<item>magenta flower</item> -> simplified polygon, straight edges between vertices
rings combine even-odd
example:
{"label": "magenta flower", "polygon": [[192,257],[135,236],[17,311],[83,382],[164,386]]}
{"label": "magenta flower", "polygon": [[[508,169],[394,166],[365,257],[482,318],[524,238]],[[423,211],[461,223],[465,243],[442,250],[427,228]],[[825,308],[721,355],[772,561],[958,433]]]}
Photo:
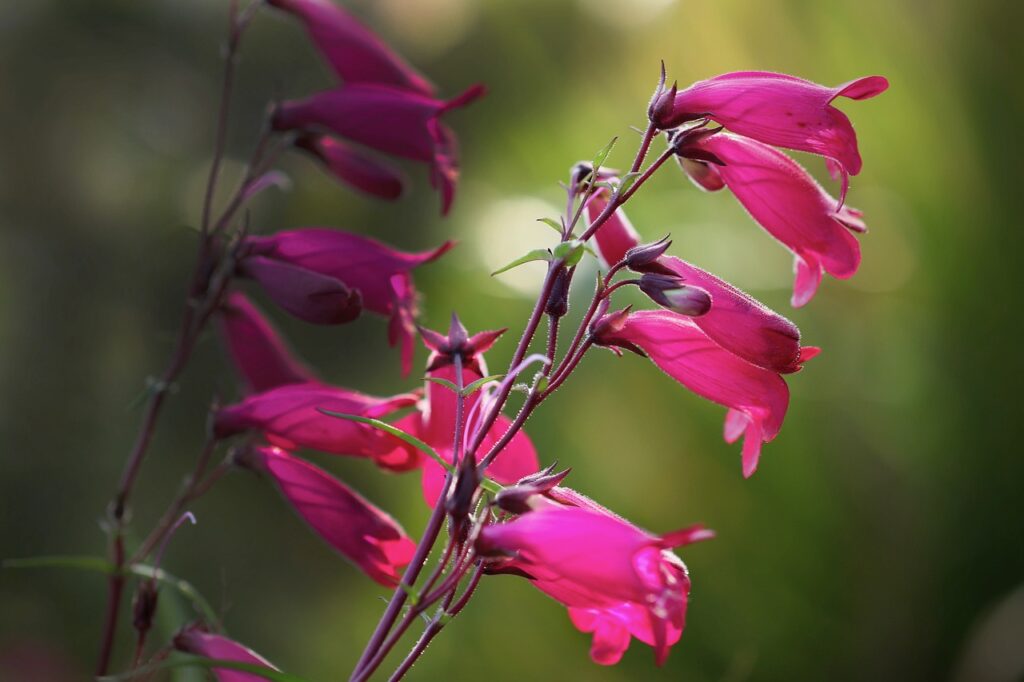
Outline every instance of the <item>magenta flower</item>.
{"label": "magenta flower", "polygon": [[[200,626],[194,624],[186,627],[174,637],[174,647],[180,651],[218,660],[232,661],[266,667],[271,670],[279,670],[275,666],[259,655],[246,647],[226,637],[204,631]],[[221,668],[213,668],[212,671],[219,682],[260,682],[265,679],[261,676],[236,670]]]}
{"label": "magenta flower", "polygon": [[442,194],[442,212],[446,214],[450,207],[457,178],[457,153],[454,134],[440,122],[441,116],[450,110],[463,107],[483,95],[486,89],[480,85],[473,86],[457,97],[446,101],[418,93],[382,85],[355,84],[318,93],[304,99],[282,103],[274,113],[273,124],[277,130],[323,130],[384,153],[430,164],[432,183]]}
{"label": "magenta flower", "polygon": [[[319,278],[358,293],[364,309],[390,318],[389,339],[391,345],[401,344],[403,373],[408,373],[412,365],[415,329],[416,297],[411,274],[413,269],[436,259],[452,248],[454,242],[446,242],[432,251],[409,253],[396,250],[368,237],[326,228],[305,228],[278,233],[267,237],[246,238],[240,269],[248,274],[253,261],[265,268],[267,263],[277,265],[300,277]],[[289,279],[269,281],[260,280],[271,297],[278,301],[274,287],[289,290]]]}
{"label": "magenta flower", "polygon": [[324,471],[275,447],[257,447],[246,451],[240,459],[245,465],[270,476],[287,502],[306,523],[329,545],[351,561],[375,581],[386,586],[395,586],[400,578],[400,569],[410,561],[415,551],[415,544],[394,519]]}
{"label": "magenta flower", "polygon": [[392,166],[362,152],[351,145],[330,136],[313,134],[305,134],[296,139],[295,146],[304,150],[319,161],[330,174],[341,182],[365,193],[386,200],[397,200],[403,193],[405,181],[401,173]]}
{"label": "magenta flower", "polygon": [[[286,449],[305,447],[333,454],[377,459],[394,449],[395,438],[367,425],[326,415],[321,410],[367,417],[379,418],[416,403],[416,396],[411,394],[380,398],[337,387],[315,384],[290,384],[251,395],[240,402],[220,409],[215,416],[214,427],[217,437],[224,438],[247,431],[261,432],[271,443]],[[391,468],[386,462],[378,461],[379,465]]]}
{"label": "magenta flower", "polygon": [[[792,373],[801,368],[800,332],[795,324],[732,285],[704,270],[675,257],[662,255],[652,258],[641,258],[638,251],[630,251],[640,246],[640,237],[629,222],[621,208],[607,221],[594,235],[595,244],[607,267],[622,260],[631,252],[630,258],[638,262],[630,266],[637,271],[674,275],[682,279],[686,286],[702,290],[711,296],[711,307],[691,321],[721,347],[758,366],[780,373]],[[587,209],[592,219],[603,210],[606,200],[602,198],[591,202]],[[648,247],[651,254],[663,253],[668,244],[663,241]]]}
{"label": "magenta flower", "polygon": [[[457,378],[453,363],[455,355],[461,355],[463,362],[463,384],[467,385],[487,375],[487,366],[483,355],[505,330],[486,331],[470,336],[455,316],[448,336],[421,328],[425,345],[432,351],[427,364],[427,377],[456,382]],[[427,380],[424,395],[418,411],[395,422],[397,427],[423,440],[448,462],[453,460],[453,443],[456,421],[456,394],[448,387]],[[519,431],[486,470],[487,475],[499,483],[511,484],[539,469],[537,453],[531,441],[524,431]],[[403,443],[389,455],[382,456],[378,461],[418,462],[421,466],[424,497],[431,506],[435,504],[442,490],[445,473],[443,468],[432,459],[424,457]],[[472,427],[482,418],[481,391],[476,391],[464,399],[464,407],[467,425],[464,442],[468,442]],[[478,462],[505,432],[512,422],[500,414],[475,453]]]}
{"label": "magenta flower", "polygon": [[807,303],[817,291],[824,270],[838,278],[850,278],[856,271],[860,262],[859,244],[851,232],[867,231],[860,212],[846,205],[842,206],[817,183],[798,163],[782,152],[752,139],[724,133],[704,137],[695,144],[696,149],[710,153],[722,161],[724,166],[692,161],[683,164],[688,173],[697,164],[697,174],[716,174],[761,226],[795,254],[795,279],[792,304],[798,307]]}
{"label": "magenta flower", "polygon": [[238,274],[256,280],[274,302],[299,319],[316,324],[341,324],[353,321],[362,311],[360,295],[336,279],[284,262],[256,255],[243,259],[238,265]]}
{"label": "magenta flower", "polygon": [[283,385],[319,381],[312,371],[296,358],[280,334],[250,301],[241,292],[229,292],[220,312],[221,330],[231,358],[250,391],[259,392]]}
{"label": "magenta flower", "polygon": [[347,83],[365,82],[391,85],[418,92],[425,95],[432,95],[434,90],[431,84],[389,48],[382,40],[345,10],[329,0],[268,0],[271,5],[296,16],[304,25],[311,39],[338,77]]}
{"label": "magenta flower", "polygon": [[[756,470],[762,443],[771,441],[780,430],[789,402],[789,389],[779,374],[752,364],[721,347],[696,325],[696,321],[667,311],[640,311],[627,314],[622,311],[603,317],[595,326],[596,341],[600,345],[624,348],[645,354],[664,372],[698,395],[729,408],[726,419],[725,440],[731,443],[743,436],[742,460],[744,477],[749,477]],[[805,353],[805,361],[817,353],[816,349]]]}
{"label": "magenta flower", "polygon": [[578,493],[565,488],[553,488],[546,497],[534,496],[531,510],[516,517],[510,522],[484,526],[476,545],[482,554],[510,557],[496,562],[493,572],[514,572],[530,579],[539,589],[568,607],[570,616],[577,629],[594,634],[591,655],[595,662],[605,665],[615,664],[629,646],[631,635],[654,647],[657,664],[664,664],[671,646],[678,642],[683,630],[690,583],[684,563],[669,550],[714,536],[698,525],[661,536],[651,535]]}
{"label": "magenta flower", "polygon": [[862,164],[853,127],[847,116],[831,104],[839,96],[857,100],[869,99],[888,89],[888,81],[880,76],[865,77],[831,88],[789,75],[767,72],[737,72],[725,74],[695,83],[677,94],[670,115],[656,122],[662,129],[673,128],[687,121],[708,118],[724,126],[732,132],[768,144],[818,154],[835,161],[845,174],[857,175],[860,171]]}
{"label": "magenta flower", "polygon": [[[640,243],[640,236],[620,207],[603,223],[594,236],[594,246],[601,260],[606,267],[614,266],[624,258],[627,251]],[[588,225],[593,223],[604,211],[608,204],[609,198],[607,190],[600,190],[588,202],[585,209]]]}

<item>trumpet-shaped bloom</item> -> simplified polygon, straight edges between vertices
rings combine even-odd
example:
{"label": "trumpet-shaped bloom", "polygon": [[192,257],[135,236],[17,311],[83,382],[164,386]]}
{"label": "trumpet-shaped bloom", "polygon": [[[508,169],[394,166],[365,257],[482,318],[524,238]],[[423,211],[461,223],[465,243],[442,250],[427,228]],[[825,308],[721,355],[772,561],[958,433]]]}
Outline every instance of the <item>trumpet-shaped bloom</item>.
{"label": "trumpet-shaped bloom", "polygon": [[702,173],[713,173],[717,175],[758,223],[795,255],[795,278],[792,304],[798,307],[807,303],[814,295],[820,283],[823,271],[839,278],[849,278],[857,271],[861,257],[858,241],[850,231],[863,232],[867,230],[859,211],[841,204],[820,186],[798,163],[782,152],[752,139],[719,132],[698,142],[697,147],[720,158],[725,165],[703,164]]}
{"label": "trumpet-shaped bloom", "polygon": [[305,447],[333,454],[374,458],[393,450],[395,441],[392,437],[367,425],[326,415],[323,411],[375,418],[383,417],[399,409],[415,404],[416,396],[409,394],[381,398],[331,386],[315,384],[291,384],[248,396],[240,402],[220,409],[215,416],[214,425],[216,435],[221,438],[248,431],[259,431],[273,444],[288,449]]}
{"label": "trumpet-shaped bloom", "polygon": [[272,300],[295,317],[314,324],[341,324],[353,321],[360,315],[362,308],[360,295],[336,279],[279,260],[253,255],[242,260],[238,266],[238,274],[257,280]]}
{"label": "trumpet-shaped bloom", "polygon": [[[687,286],[697,287],[711,296],[711,306],[702,314],[693,318],[693,322],[719,345],[725,349],[754,364],[780,373],[791,373],[799,370],[801,360],[800,333],[795,324],[737,288],[708,272],[676,257],[661,255],[651,262],[635,268],[640,271],[666,274],[670,273],[681,278]],[[595,234],[595,244],[607,266],[625,258],[628,251],[640,245],[641,239],[626,217],[622,208],[618,210]],[[606,200],[594,199],[586,210],[592,214],[591,220],[603,210]],[[665,250],[663,246],[651,245],[654,253]]]}
{"label": "trumpet-shaped bloom", "polygon": [[670,116],[658,122],[662,128],[671,128],[690,120],[709,118],[735,133],[772,145],[819,154],[835,161],[845,173],[855,175],[860,172],[862,163],[853,126],[845,114],[833,106],[832,102],[839,96],[861,101],[875,96],[887,90],[888,81],[880,76],[865,77],[830,88],[799,78],[777,73],[752,71],[725,74],[698,82],[677,93]]}
{"label": "trumpet-shaped bloom", "polygon": [[454,135],[439,120],[447,112],[467,105],[485,93],[484,87],[477,84],[451,100],[439,100],[423,94],[388,86],[359,83],[311,95],[303,100],[283,102],[275,112],[273,122],[275,128],[281,130],[324,130],[381,152],[429,164],[432,182],[442,195],[442,212],[446,213],[450,207],[457,178],[457,152]]}
{"label": "trumpet-shaped bloom", "polygon": [[375,581],[386,586],[395,586],[400,578],[400,569],[410,561],[415,551],[415,544],[394,519],[324,471],[275,447],[257,447],[243,454],[243,461],[249,467],[267,474],[274,482],[287,502],[308,525],[328,544],[356,565]]}
{"label": "trumpet-shaped bloom", "polygon": [[[431,351],[427,365],[427,377],[457,384],[458,378],[453,359],[458,355],[463,363],[462,379],[464,387],[488,375],[484,354],[504,331],[486,331],[470,336],[454,316],[448,337],[428,329],[421,330],[425,344]],[[427,380],[418,411],[396,422],[396,426],[426,442],[446,461],[452,462],[457,410],[457,396],[449,387]],[[537,453],[525,431],[519,430],[487,469],[488,476],[500,483],[511,484],[539,469]],[[424,498],[432,507],[443,489],[445,471],[436,461],[421,455],[409,446],[404,444],[377,460],[390,463],[393,468],[421,466]],[[477,390],[464,398],[463,412],[466,426],[463,433],[463,452],[471,439],[472,428],[484,417],[481,391]],[[474,455],[477,461],[483,458],[512,423],[506,416],[499,415]]]}
{"label": "trumpet-shaped bloom", "polygon": [[429,95],[433,94],[433,86],[386,45],[382,40],[345,10],[330,0],[269,0],[269,4],[295,16],[303,23],[312,41],[338,77],[347,83],[367,82],[391,85]]}
{"label": "trumpet-shaped bloom", "polygon": [[312,371],[296,358],[280,334],[252,303],[241,292],[229,292],[220,312],[220,325],[230,356],[251,392],[259,392],[283,385],[318,381]]}
{"label": "trumpet-shaped bloom", "polygon": [[712,299],[712,305],[706,313],[691,321],[720,346],[753,364],[780,373],[791,373],[799,370],[801,366],[800,332],[795,324],[735,287],[706,271],[675,257],[663,256],[657,261],[659,265],[672,271],[690,285],[694,285],[708,292]]}
{"label": "trumpet-shaped bloom", "polygon": [[712,537],[712,533],[697,525],[662,536],[652,535],[575,492],[564,488],[553,488],[547,497],[536,496],[533,509],[506,523],[483,526],[477,544],[481,553],[511,557],[497,563],[496,572],[511,570],[529,578],[539,589],[568,607],[570,617],[577,629],[594,634],[591,655],[598,664],[615,664],[629,646],[631,635],[654,647],[657,664],[665,663],[670,647],[678,641],[683,630],[690,583],[684,563],[669,549]]}
{"label": "trumpet-shaped bloom", "polygon": [[[640,236],[620,207],[603,223],[594,235],[594,246],[605,267],[610,267],[621,261],[625,256],[627,251],[640,243]],[[585,210],[589,226],[604,212],[607,207],[609,199],[607,190],[601,190],[592,197],[587,204]]]}
{"label": "trumpet-shaped bloom", "polygon": [[[174,646],[178,650],[214,659],[232,661],[266,667],[271,670],[279,669],[250,649],[224,636],[207,632],[197,625],[189,625],[174,637]],[[213,668],[212,672],[219,682],[261,682],[265,677],[241,671],[223,668]]]}
{"label": "trumpet-shaped bloom", "polygon": [[615,323],[605,325],[598,334],[598,343],[642,351],[665,373],[698,395],[729,408],[726,419],[725,438],[730,443],[744,435],[742,454],[744,476],[749,477],[756,470],[762,444],[772,440],[780,430],[789,402],[788,386],[779,374],[752,364],[722,348],[690,319],[664,311],[639,311],[621,317]]}
{"label": "trumpet-shaped bloom", "polygon": [[[403,372],[407,373],[411,369],[415,329],[416,297],[411,274],[412,270],[441,256],[453,246],[454,242],[447,242],[432,251],[409,253],[396,250],[368,237],[326,228],[304,228],[279,233],[266,237],[253,237],[246,240],[241,267],[247,272],[249,262],[272,263],[293,271],[308,273],[309,277],[335,282],[340,286],[358,293],[363,309],[392,318],[389,333],[391,345],[401,344]],[[266,282],[261,280],[271,297],[275,295]]]}
{"label": "trumpet-shaped bloom", "polygon": [[331,136],[314,134],[304,134],[295,141],[295,146],[306,151],[320,162],[327,172],[341,182],[367,194],[386,200],[397,200],[403,193],[405,181],[401,173],[391,165],[364,153],[351,145]]}

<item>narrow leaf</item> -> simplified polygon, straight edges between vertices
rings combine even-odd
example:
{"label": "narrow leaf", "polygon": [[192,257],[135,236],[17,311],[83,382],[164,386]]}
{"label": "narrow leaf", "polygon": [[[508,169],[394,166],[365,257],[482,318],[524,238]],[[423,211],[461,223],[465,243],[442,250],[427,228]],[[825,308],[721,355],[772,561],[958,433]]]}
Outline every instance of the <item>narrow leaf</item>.
{"label": "narrow leaf", "polygon": [[545,224],[549,226],[553,229],[560,234],[564,234],[564,226],[560,222],[550,218],[540,218],[536,220]]}
{"label": "narrow leaf", "polygon": [[431,457],[446,470],[450,471],[455,470],[453,466],[445,460],[428,444],[412,435],[397,428],[392,425],[377,419],[348,414],[334,412],[318,408],[322,414],[333,417],[367,424],[392,435]]}
{"label": "narrow leaf", "polygon": [[580,260],[584,252],[582,243],[578,240],[571,240],[558,244],[553,251],[553,255],[557,258],[564,260],[567,266],[571,267],[576,265]]}
{"label": "narrow leaf", "polygon": [[518,258],[501,268],[491,273],[491,277],[497,275],[512,269],[528,262],[537,261],[551,261],[551,253],[546,249],[535,249],[524,255]]}
{"label": "narrow leaf", "polygon": [[427,379],[426,380],[443,386],[447,388],[458,395],[459,389],[457,385],[451,381],[438,377],[432,377],[428,376],[424,378]]}
{"label": "narrow leaf", "polygon": [[610,142],[596,154],[592,162],[593,176],[595,177],[610,153],[618,139],[618,136],[612,138]]}
{"label": "narrow leaf", "polygon": [[463,389],[462,394],[464,397],[470,395],[487,383],[491,381],[495,381],[504,377],[504,374],[495,374],[477,379],[469,384]]}
{"label": "narrow leaf", "polygon": [[623,176],[622,177],[618,189],[618,195],[621,196],[625,195],[640,176],[640,172],[630,172]]}

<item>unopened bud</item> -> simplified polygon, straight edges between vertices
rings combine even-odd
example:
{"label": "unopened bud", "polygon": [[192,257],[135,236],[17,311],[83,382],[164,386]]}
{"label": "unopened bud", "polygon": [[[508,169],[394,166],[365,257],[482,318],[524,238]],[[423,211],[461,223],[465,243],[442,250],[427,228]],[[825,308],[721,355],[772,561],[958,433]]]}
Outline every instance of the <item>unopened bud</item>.
{"label": "unopened bud", "polygon": [[678,88],[677,83],[673,83],[671,88],[665,89],[663,86],[656,92],[649,105],[648,114],[650,122],[658,128],[663,129],[671,127],[670,122],[674,108],[675,100]]}
{"label": "unopened bud", "polygon": [[561,267],[556,274],[552,288],[547,301],[545,309],[546,314],[553,317],[563,317],[568,311],[568,300],[570,280],[568,274],[568,269]]}
{"label": "unopened bud", "polygon": [[570,473],[571,469],[566,469],[560,472],[554,472],[555,463],[545,469],[522,479],[515,485],[504,488],[495,496],[495,503],[500,509],[515,514],[521,514],[531,511],[534,507],[535,497],[544,495],[553,488],[559,485]]}
{"label": "unopened bud", "polygon": [[467,527],[466,523],[473,505],[475,495],[480,483],[480,477],[474,458],[464,456],[460,462],[457,477],[453,489],[445,503],[445,509],[453,521],[455,534],[463,538]]}
{"label": "unopened bud", "polygon": [[151,628],[158,601],[158,591],[154,581],[146,580],[139,584],[134,596],[132,604],[133,618],[133,627],[140,633],[146,633]]}
{"label": "unopened bud", "polygon": [[688,316],[701,316],[710,310],[712,302],[710,294],[704,289],[684,284],[682,278],[673,275],[655,274],[644,274],[639,283],[640,289],[659,305],[674,312]]}
{"label": "unopened bud", "polygon": [[636,272],[646,272],[668,274],[672,274],[671,270],[660,264],[658,260],[672,244],[667,236],[656,242],[640,245],[630,248],[625,255],[625,263],[628,268]]}

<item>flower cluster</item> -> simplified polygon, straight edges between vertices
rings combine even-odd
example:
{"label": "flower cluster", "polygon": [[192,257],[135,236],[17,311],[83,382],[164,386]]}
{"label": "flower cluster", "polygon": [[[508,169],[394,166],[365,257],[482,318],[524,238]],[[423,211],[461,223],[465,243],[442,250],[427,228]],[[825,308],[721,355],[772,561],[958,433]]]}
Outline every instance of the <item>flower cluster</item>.
{"label": "flower cluster", "polygon": [[[558,244],[516,261],[545,260],[548,266],[542,289],[505,373],[490,375],[485,357],[506,330],[470,333],[454,314],[446,334],[417,325],[418,297],[411,273],[453,248],[450,241],[423,252],[407,253],[363,235],[326,227],[305,227],[256,236],[232,221],[234,211],[274,176],[247,169],[246,180],[220,221],[204,220],[197,267],[179,343],[164,383],[174,381],[207,320],[215,319],[242,384],[241,398],[213,410],[211,436],[189,484],[133,559],[124,560],[124,508],[166,389],[156,392],[115,503],[109,618],[99,674],[107,671],[125,569],[165,545],[185,505],[207,490],[224,470],[207,474],[208,457],[223,441],[232,441],[223,468],[241,467],[266,479],[315,534],[375,582],[395,590],[350,679],[367,680],[419,615],[429,620],[422,636],[391,679],[401,678],[441,628],[466,605],[482,575],[517,574],[566,607],[573,626],[592,635],[591,658],[604,666],[618,662],[634,638],[652,647],[659,666],[682,636],[691,586],[687,568],[672,550],[714,536],[699,524],[661,535],[647,532],[563,484],[569,472],[543,466],[524,426],[530,415],[573,373],[593,346],[641,355],[692,392],[727,408],[724,436],[730,443],[742,438],[742,472],[747,478],[756,471],[762,447],[781,430],[790,399],[786,379],[820,351],[803,343],[796,325],[730,284],[670,252],[669,239],[644,244],[621,208],[667,160],[675,158],[696,185],[711,192],[727,187],[760,225],[795,254],[794,307],[810,301],[826,272],[841,278],[853,275],[861,258],[855,233],[866,230],[859,212],[845,204],[849,178],[862,169],[852,124],[832,103],[839,96],[862,101],[888,87],[877,75],[829,89],[791,76],[758,72],[728,74],[680,88],[666,87],[664,73],[647,111],[649,124],[629,171],[618,173],[602,166],[608,151],[571,169],[567,205]],[[458,174],[455,136],[440,117],[484,94],[478,84],[448,101],[365,26],[331,0],[267,0],[267,4],[296,18],[341,84],[273,107],[268,134],[312,156],[340,181],[375,198],[396,199],[406,181],[381,155],[427,164],[445,214],[452,205]],[[402,375],[412,372],[417,337],[428,348],[424,387],[379,397],[329,383],[301,361],[258,307],[237,286],[253,280],[274,304],[304,322],[329,325],[352,322],[365,311],[388,318],[388,343],[399,346]],[[303,449],[368,460],[389,473],[419,472],[430,517],[417,544],[388,513],[301,455]],[[220,661],[213,671],[221,681],[249,682],[252,667],[273,668],[265,659],[198,622],[178,632],[174,647]],[[592,299],[568,344],[558,342],[577,265],[592,245],[602,267]],[[837,200],[777,146],[819,154],[842,185]],[[139,654],[157,604],[155,577],[137,595]],[[631,285],[645,293],[658,309],[611,308],[613,293]],[[529,354],[543,318],[549,327],[545,352]],[[434,571],[424,572],[444,527],[448,536]],[[663,135],[665,151],[644,169],[652,143]],[[514,419],[504,413],[515,390],[525,395]],[[213,197],[218,165],[215,161],[207,198]],[[615,281],[626,270],[638,277]]]}

